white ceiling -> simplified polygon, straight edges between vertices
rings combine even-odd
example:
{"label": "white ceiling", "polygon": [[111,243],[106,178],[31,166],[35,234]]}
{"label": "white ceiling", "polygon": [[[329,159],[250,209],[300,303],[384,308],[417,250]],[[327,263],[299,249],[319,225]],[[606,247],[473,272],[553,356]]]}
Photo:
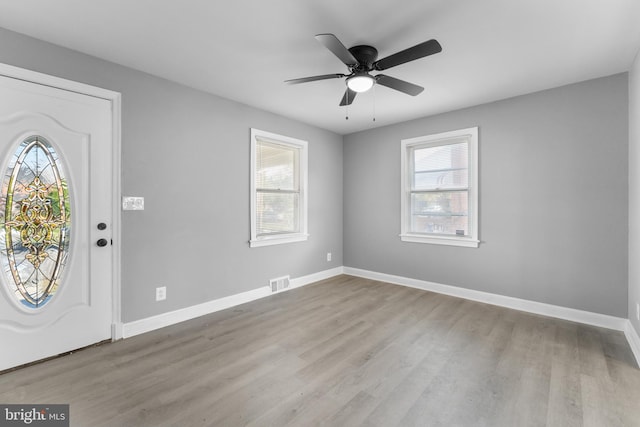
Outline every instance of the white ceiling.
{"label": "white ceiling", "polygon": [[[337,0],[31,0],[0,0],[0,26],[256,107],[343,134],[474,105],[629,70],[640,45],[640,1],[636,0]],[[416,98],[379,86],[375,90],[358,96],[348,111],[350,120],[345,120],[345,108],[338,105],[345,88],[343,80],[328,80],[289,86],[283,80],[322,74],[348,72],[345,66],[313,37],[319,33],[333,33],[348,47],[364,43],[378,48],[380,58],[435,37],[444,48],[441,53],[387,70],[386,74],[426,87]]]}

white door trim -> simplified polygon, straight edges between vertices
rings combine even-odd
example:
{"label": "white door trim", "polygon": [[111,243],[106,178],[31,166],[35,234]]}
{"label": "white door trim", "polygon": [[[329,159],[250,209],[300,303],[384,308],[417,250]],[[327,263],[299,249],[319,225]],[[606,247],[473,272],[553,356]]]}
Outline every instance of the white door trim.
{"label": "white door trim", "polygon": [[117,92],[21,68],[0,63],[0,75],[33,83],[103,99],[111,102],[113,146],[112,159],[113,168],[112,175],[112,186],[113,190],[112,201],[113,210],[112,215],[113,220],[112,229],[113,241],[112,252],[113,256],[112,271],[113,282],[112,287],[112,318],[111,337],[114,341],[123,338],[123,327],[121,313],[121,211],[120,207],[121,193],[121,94]]}

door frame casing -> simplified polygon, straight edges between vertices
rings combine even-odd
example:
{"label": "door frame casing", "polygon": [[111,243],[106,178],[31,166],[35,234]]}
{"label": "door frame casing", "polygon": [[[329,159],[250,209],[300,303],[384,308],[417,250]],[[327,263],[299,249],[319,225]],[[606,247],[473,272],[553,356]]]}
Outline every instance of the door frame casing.
{"label": "door frame casing", "polygon": [[112,256],[112,277],[111,290],[112,300],[111,337],[112,341],[123,339],[123,327],[121,311],[121,211],[120,207],[121,191],[121,93],[57,77],[7,64],[0,63],[0,75],[11,78],[89,96],[106,100],[111,103],[112,132]]}

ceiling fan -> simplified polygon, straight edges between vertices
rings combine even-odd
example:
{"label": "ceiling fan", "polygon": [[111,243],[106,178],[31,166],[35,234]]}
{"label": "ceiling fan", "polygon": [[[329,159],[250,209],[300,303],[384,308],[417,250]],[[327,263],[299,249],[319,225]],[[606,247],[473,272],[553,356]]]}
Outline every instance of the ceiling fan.
{"label": "ceiling fan", "polygon": [[442,48],[436,39],[429,40],[381,59],[377,60],[378,52],[374,47],[367,45],[358,45],[347,49],[334,34],[319,34],[314,37],[343,62],[349,69],[349,74],[328,74],[288,80],[284,82],[291,84],[297,84],[321,80],[346,77],[347,87],[339,106],[350,105],[353,101],[357,93],[366,92],[375,84],[379,84],[415,97],[423,91],[423,87],[383,74],[373,76],[369,73],[373,71],[381,71],[440,52]]}

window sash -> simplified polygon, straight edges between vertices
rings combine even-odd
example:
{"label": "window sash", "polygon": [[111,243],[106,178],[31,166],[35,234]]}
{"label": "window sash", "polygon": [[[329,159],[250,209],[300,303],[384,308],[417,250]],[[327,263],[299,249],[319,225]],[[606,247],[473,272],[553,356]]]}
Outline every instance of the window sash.
{"label": "window sash", "polygon": [[[278,235],[296,233],[300,232],[300,211],[299,204],[300,193],[296,191],[257,191],[256,197],[257,201],[256,205],[257,209],[256,214],[256,235],[259,237],[271,235]],[[273,209],[269,207],[275,205],[279,205],[280,209]]]}
{"label": "window sash", "polygon": [[469,153],[468,143],[464,140],[454,140],[444,142],[420,144],[411,147],[410,151],[411,185],[412,190],[437,190],[447,188],[466,188],[468,184],[468,175]]}
{"label": "window sash", "polygon": [[280,143],[274,143],[257,137],[256,148],[256,169],[255,184],[257,189],[272,190],[288,190],[299,191],[300,185],[300,148]]}
{"label": "window sash", "polygon": [[[409,228],[411,233],[427,235],[469,236],[469,203],[467,190],[451,191],[432,191],[410,192]],[[419,200],[420,196],[428,196],[436,203],[429,203],[429,200]]]}

